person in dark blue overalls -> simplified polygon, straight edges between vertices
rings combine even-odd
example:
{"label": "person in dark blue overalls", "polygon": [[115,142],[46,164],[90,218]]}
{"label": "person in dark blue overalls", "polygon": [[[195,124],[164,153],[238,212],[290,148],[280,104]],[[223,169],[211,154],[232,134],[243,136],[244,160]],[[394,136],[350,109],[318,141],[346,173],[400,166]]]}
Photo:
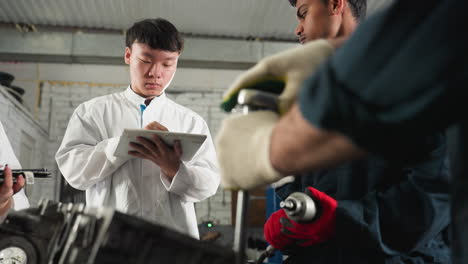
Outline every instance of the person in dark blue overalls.
{"label": "person in dark blue overalls", "polygon": [[[465,13],[468,3],[460,0],[397,1],[387,9],[371,17],[360,25],[351,38],[313,75],[303,85],[296,104],[280,119],[274,121],[263,134],[272,136],[267,141],[269,169],[247,172],[249,181],[235,171],[222,175],[222,181],[233,187],[248,189],[277,180],[279,175],[271,176],[273,169],[282,176],[313,171],[369,155],[386,160],[391,167],[400,164],[414,168],[421,168],[422,173],[433,166],[420,162],[430,154],[438,153],[437,148],[429,150],[423,146],[432,146],[430,138],[446,132],[449,159],[452,218],[451,233],[452,260],[454,264],[468,263],[468,153],[468,121],[464,110],[468,97],[465,86],[468,82],[467,41],[460,30],[468,25]],[[400,251],[413,247],[406,259],[387,259],[382,263],[444,263],[443,254],[431,256],[420,251],[432,247],[444,247],[444,243],[430,242],[426,244],[417,242],[426,241],[430,235],[437,241],[445,242],[444,233],[434,235],[430,234],[442,222],[436,221],[437,204],[447,198],[436,178],[424,173],[429,182],[420,182],[421,177],[412,178],[412,173],[406,176],[419,192],[424,191],[432,193],[432,202],[416,194],[413,199],[401,199],[410,205],[416,203],[422,207],[395,207],[383,202],[383,209],[398,210],[394,221],[400,221],[407,229],[388,229],[383,233],[381,228],[394,223],[388,216],[371,223],[373,206],[366,203],[361,206],[352,206],[356,210],[351,214],[349,223],[362,223],[355,231],[362,231],[366,228],[380,228],[380,233],[369,232],[369,241],[385,242],[403,236],[397,246],[382,248],[387,252],[394,250]],[[284,247],[296,244],[318,246],[337,239],[341,232],[350,232],[352,228],[340,227],[344,215],[340,209],[348,200],[339,200],[342,194],[327,188],[328,194],[313,188],[312,193],[323,211],[314,222],[306,224],[293,224],[289,226],[287,222],[277,224],[279,230],[283,229]],[[255,113],[224,122],[222,126],[232,133],[238,133],[233,127],[240,127],[245,120],[250,122],[257,117],[263,117],[266,113]],[[351,233],[347,244],[338,244],[350,249],[359,248],[371,250],[371,246]],[[420,226],[412,224],[423,209],[428,213],[422,227],[429,231],[421,233]],[[394,180],[397,185],[402,178],[389,175],[385,182]],[[359,258],[360,251],[350,252],[349,263],[353,257]],[[382,202],[384,196],[375,193],[377,202]],[[220,162],[221,166],[230,161],[227,155]],[[447,160],[443,158],[440,165],[446,167]],[[307,261],[314,264],[315,259],[311,256]],[[416,241],[414,235],[419,232],[420,239]],[[377,190],[386,190],[377,184]],[[244,141],[247,146],[250,142],[246,137]],[[327,221],[318,221],[325,216]],[[444,174],[442,167],[439,173]]]}
{"label": "person in dark blue overalls", "polygon": [[[274,213],[265,226],[265,236],[271,244],[289,254],[288,263],[307,263],[312,260],[316,263],[432,263],[450,263],[450,257],[448,241],[449,209],[449,195],[448,172],[446,157],[445,139],[442,132],[422,139],[419,147],[424,155],[416,162],[409,163],[399,162],[391,162],[377,155],[344,164],[336,168],[305,174],[294,181],[277,189],[277,193],[283,200],[293,192],[305,190],[320,193],[322,197],[327,197],[321,203],[329,202],[331,216],[327,218],[319,215],[315,221],[327,221],[329,231],[321,225],[323,234],[313,241],[297,242],[283,236],[279,222],[288,220],[283,210]],[[320,37],[336,37],[347,36],[353,32],[359,20],[365,16],[366,1],[352,0],[347,1],[307,0],[290,0],[291,5],[296,6],[298,22],[296,33],[301,43],[307,42]],[[411,152],[411,149],[402,148],[400,152]],[[318,200],[319,209],[324,209]]]}

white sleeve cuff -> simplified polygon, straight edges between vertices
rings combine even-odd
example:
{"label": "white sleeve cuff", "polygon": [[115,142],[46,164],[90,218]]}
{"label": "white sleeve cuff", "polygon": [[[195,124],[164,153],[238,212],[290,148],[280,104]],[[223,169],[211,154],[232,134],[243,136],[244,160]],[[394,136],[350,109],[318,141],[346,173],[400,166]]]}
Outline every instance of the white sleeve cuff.
{"label": "white sleeve cuff", "polygon": [[175,176],[173,177],[172,182],[170,182],[165,174],[161,171],[160,176],[162,182],[167,191],[172,192],[178,194],[182,194],[189,188],[193,185],[192,178],[186,166],[182,161],[179,168],[179,169]]}
{"label": "white sleeve cuff", "polygon": [[110,138],[103,141],[101,142],[106,142],[104,151],[108,160],[113,164],[117,164],[115,163],[121,164],[128,160],[132,158],[133,157],[129,155],[125,157],[119,157],[115,156],[115,154],[118,144],[120,140],[120,137],[112,137],[114,138]]}

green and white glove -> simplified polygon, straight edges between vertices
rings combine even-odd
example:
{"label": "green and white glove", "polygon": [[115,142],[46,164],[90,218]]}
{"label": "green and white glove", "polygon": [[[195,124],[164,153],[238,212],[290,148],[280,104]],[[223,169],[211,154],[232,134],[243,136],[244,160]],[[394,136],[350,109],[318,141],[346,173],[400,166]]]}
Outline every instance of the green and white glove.
{"label": "green and white glove", "polygon": [[271,135],[273,128],[279,119],[279,115],[271,111],[258,111],[243,115],[232,115],[224,120],[216,139],[216,146],[219,164],[221,172],[221,184],[225,189],[236,190],[241,189],[248,190],[260,186],[275,182],[285,176],[280,174],[272,167],[269,156],[270,144]]}
{"label": "green and white glove", "polygon": [[228,112],[232,110],[237,103],[237,97],[240,91],[246,88],[263,90],[269,92],[280,94],[279,111],[281,115],[286,112],[294,102],[301,86],[304,80],[315,71],[320,64],[324,61],[333,53],[334,48],[326,39],[320,39],[292,49],[287,50],[260,60],[255,66],[239,76],[225,93],[223,97],[221,108]]}

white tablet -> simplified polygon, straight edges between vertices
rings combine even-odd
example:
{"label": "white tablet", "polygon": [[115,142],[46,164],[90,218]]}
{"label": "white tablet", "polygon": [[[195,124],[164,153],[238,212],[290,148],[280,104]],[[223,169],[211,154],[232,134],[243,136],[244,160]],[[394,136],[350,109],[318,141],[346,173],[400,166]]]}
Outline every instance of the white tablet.
{"label": "white tablet", "polygon": [[134,157],[127,154],[132,149],[129,145],[130,142],[134,142],[138,143],[136,138],[139,136],[151,139],[154,134],[158,135],[164,142],[170,146],[172,146],[175,140],[180,140],[182,148],[182,155],[181,160],[186,161],[190,161],[198,150],[205,140],[207,136],[200,134],[194,134],[174,132],[139,129],[124,129],[116,150],[114,154],[119,157]]}

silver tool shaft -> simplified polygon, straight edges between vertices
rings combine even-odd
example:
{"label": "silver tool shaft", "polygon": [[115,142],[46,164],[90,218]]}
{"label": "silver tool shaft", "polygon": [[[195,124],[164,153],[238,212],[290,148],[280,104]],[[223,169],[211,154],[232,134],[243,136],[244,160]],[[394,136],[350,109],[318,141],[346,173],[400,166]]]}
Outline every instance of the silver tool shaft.
{"label": "silver tool shaft", "polygon": [[240,264],[244,264],[246,256],[245,254],[246,248],[246,234],[245,229],[246,231],[248,205],[249,201],[249,191],[239,190],[237,194],[237,202],[236,221],[234,235],[234,244],[233,249],[237,254],[236,263]]}
{"label": "silver tool shaft", "polygon": [[[244,190],[239,190],[237,194],[237,199],[236,222],[234,234],[234,243],[233,248],[237,255],[236,264],[244,264],[246,257],[245,253],[246,249],[246,225],[249,197],[249,192]],[[256,90],[243,89],[238,96],[238,103],[242,108],[243,114],[247,114],[252,111],[261,110],[266,110],[277,111],[278,107],[278,99],[276,94],[269,93]]]}
{"label": "silver tool shaft", "polygon": [[312,221],[315,217],[317,213],[317,209],[314,202],[311,197],[304,193],[300,192],[295,192],[290,195],[283,201],[280,202],[280,207],[283,208],[286,213],[290,219],[296,222],[307,222]]}

